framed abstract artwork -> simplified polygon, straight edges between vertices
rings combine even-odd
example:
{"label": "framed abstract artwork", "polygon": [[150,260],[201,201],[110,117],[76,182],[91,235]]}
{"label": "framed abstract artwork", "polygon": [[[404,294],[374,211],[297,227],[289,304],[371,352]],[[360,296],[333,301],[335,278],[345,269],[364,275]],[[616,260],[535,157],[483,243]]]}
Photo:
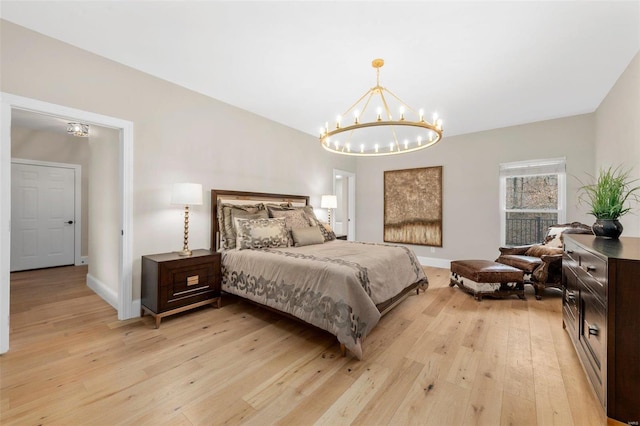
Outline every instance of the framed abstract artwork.
{"label": "framed abstract artwork", "polygon": [[443,166],[388,171],[384,171],[384,241],[438,247],[442,247],[442,180]]}

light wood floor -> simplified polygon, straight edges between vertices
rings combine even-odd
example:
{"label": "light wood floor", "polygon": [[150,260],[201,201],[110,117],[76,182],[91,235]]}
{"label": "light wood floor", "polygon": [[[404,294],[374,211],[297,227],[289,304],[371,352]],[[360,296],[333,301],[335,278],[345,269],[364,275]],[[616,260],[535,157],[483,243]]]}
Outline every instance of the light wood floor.
{"label": "light wood floor", "polygon": [[428,292],[409,297],[382,320],[364,343],[364,361],[340,357],[338,345],[332,336],[227,296],[221,309],[206,307],[164,319],[159,329],[154,329],[151,317],[119,322],[115,311],[84,285],[87,267],[69,267],[11,274],[11,345],[9,353],[0,356],[0,424],[177,424],[181,425],[254,424],[465,425],[602,425],[606,422],[561,323],[561,296],[551,290],[538,302],[527,288],[528,301],[483,299],[480,303],[458,289],[448,287],[448,270],[425,267],[431,284]]}

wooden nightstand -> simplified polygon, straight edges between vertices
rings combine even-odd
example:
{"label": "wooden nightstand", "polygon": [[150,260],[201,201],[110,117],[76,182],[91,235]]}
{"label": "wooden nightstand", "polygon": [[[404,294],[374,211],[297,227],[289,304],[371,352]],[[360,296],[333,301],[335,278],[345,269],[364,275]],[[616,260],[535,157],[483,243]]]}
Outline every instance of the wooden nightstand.
{"label": "wooden nightstand", "polygon": [[163,317],[208,304],[220,306],[221,254],[207,250],[194,250],[190,257],[181,256],[176,252],[142,256],[141,296],[141,317],[147,312],[155,318],[155,324],[157,329]]}
{"label": "wooden nightstand", "polygon": [[336,239],[341,240],[345,240],[346,242],[347,238],[347,235],[338,234],[340,235],[336,235]]}

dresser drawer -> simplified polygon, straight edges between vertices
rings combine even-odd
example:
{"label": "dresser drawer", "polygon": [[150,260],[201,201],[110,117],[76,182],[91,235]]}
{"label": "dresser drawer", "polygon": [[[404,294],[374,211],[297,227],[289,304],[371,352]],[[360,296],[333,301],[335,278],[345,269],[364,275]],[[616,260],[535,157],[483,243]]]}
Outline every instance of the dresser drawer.
{"label": "dresser drawer", "polygon": [[581,251],[579,254],[579,267],[577,270],[577,275],[581,282],[585,285],[603,302],[606,298],[607,268],[607,263],[602,259],[586,251]]}
{"label": "dresser drawer", "polygon": [[580,293],[579,286],[575,273],[570,268],[564,268],[563,273],[563,318],[566,326],[572,329],[571,333],[577,336],[579,319],[579,310],[578,305]]}
{"label": "dresser drawer", "polygon": [[580,344],[583,346],[588,362],[585,367],[598,396],[603,404],[605,399],[604,383],[605,375],[604,371],[606,367],[606,343],[607,339],[606,308],[600,302],[599,298],[588,290],[581,292],[582,323],[580,325]]}

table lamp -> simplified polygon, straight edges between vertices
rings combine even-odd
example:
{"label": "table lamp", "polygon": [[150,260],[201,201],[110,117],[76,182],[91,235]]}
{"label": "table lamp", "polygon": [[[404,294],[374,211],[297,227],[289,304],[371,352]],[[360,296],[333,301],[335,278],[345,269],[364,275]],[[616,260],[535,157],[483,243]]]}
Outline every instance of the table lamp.
{"label": "table lamp", "polygon": [[181,256],[191,256],[192,253],[188,246],[188,236],[189,214],[189,205],[203,205],[203,193],[201,184],[191,183],[174,183],[172,189],[171,204],[185,205],[184,220],[184,239],[183,250],[177,253]]}
{"label": "table lamp", "polygon": [[329,225],[331,225],[331,212],[333,208],[337,208],[337,196],[333,195],[322,195],[321,200],[321,208],[326,208],[328,209],[327,218]]}

